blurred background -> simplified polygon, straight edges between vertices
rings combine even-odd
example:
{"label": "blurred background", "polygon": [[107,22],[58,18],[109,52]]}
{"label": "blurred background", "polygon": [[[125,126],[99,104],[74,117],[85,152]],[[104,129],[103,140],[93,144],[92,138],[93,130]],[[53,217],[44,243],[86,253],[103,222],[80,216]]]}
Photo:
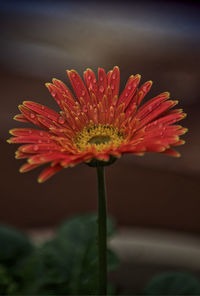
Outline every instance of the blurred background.
{"label": "blurred background", "polygon": [[[77,1],[0,1],[1,52],[0,56],[1,102],[0,114],[1,120],[0,130],[1,136],[1,178],[0,222],[25,230],[36,229],[51,229],[68,217],[97,210],[96,171],[83,164],[71,169],[64,170],[42,185],[38,184],[36,180],[41,168],[23,175],[17,172],[23,161],[13,159],[17,147],[6,143],[9,129],[26,125],[13,121],[12,117],[18,113],[17,106],[24,100],[32,100],[59,110],[44,84],[55,77],[69,83],[64,70],[73,68],[81,74],[88,66],[96,72],[99,66],[109,70],[118,64],[121,71],[121,90],[125,85],[126,81],[131,74],[142,74],[142,83],[152,79],[154,83],[148,99],[164,91],[170,91],[172,99],[179,99],[179,106],[189,115],[181,124],[190,130],[184,137],[186,144],[177,149],[183,156],[178,159],[156,154],[150,154],[142,157],[132,156],[125,156],[105,170],[108,187],[108,211],[115,219],[120,229],[130,229],[140,243],[132,246],[138,250],[134,258],[141,257],[141,248],[147,245],[152,238],[151,231],[157,231],[153,236],[154,243],[162,241],[162,254],[169,254],[170,246],[178,247],[172,258],[176,258],[180,251],[180,245],[191,244],[198,253],[200,244],[200,155],[199,151],[200,109],[199,81],[200,77],[200,21],[199,17],[200,7],[197,1],[119,1],[113,2]],[[176,264],[187,264],[195,261],[198,266],[189,266],[200,271],[200,263],[189,257],[185,262],[183,258],[192,252],[190,248],[181,253],[181,257]],[[117,241],[114,245],[119,252],[126,247],[121,242],[131,240],[131,232],[124,232],[121,241]],[[155,249],[148,248],[150,253],[142,259],[155,258],[156,254]],[[177,234],[186,236],[176,244]],[[163,233],[171,233],[164,238]],[[167,256],[165,262],[169,260]],[[161,260],[158,256],[157,261]]]}

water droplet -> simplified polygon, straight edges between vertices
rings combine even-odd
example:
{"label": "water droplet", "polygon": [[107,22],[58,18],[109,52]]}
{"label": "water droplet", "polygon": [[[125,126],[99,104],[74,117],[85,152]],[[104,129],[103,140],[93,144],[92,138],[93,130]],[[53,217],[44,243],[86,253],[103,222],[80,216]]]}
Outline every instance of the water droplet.
{"label": "water droplet", "polygon": [[91,80],[91,75],[89,75],[88,78],[88,80]]}
{"label": "water droplet", "polygon": [[87,106],[85,104],[83,107],[83,112],[87,113],[88,109],[87,111]]}
{"label": "water droplet", "polygon": [[113,91],[115,87],[114,84],[111,84],[111,88]]}
{"label": "water droplet", "polygon": [[85,90],[82,90],[81,95],[84,96],[85,94]]}
{"label": "water droplet", "polygon": [[56,91],[54,89],[51,93],[51,94],[54,98],[56,95]]}
{"label": "water droplet", "polygon": [[64,118],[61,116],[58,118],[58,123],[60,124],[64,124],[65,122]]}
{"label": "water droplet", "polygon": [[127,90],[131,90],[132,88],[132,86],[130,84],[127,88],[129,89]]}
{"label": "water droplet", "polygon": [[34,145],[33,148],[34,151],[38,151],[39,150],[39,146],[38,145]]}
{"label": "water droplet", "polygon": [[39,134],[41,135],[39,136],[43,136],[44,134],[45,133],[41,131]]}
{"label": "water droplet", "polygon": [[43,106],[40,108],[43,110],[46,108]]}
{"label": "water droplet", "polygon": [[30,116],[33,120],[35,118],[35,114],[33,113],[31,113]]}
{"label": "water droplet", "polygon": [[99,90],[102,94],[104,92],[104,88],[102,84],[99,88]]}

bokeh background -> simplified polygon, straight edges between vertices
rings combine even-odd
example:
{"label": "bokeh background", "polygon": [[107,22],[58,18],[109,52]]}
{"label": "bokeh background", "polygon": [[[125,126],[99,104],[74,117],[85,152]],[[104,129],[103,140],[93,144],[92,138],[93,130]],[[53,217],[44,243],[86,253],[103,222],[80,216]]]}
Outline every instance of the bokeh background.
{"label": "bokeh background", "polygon": [[172,99],[179,99],[179,104],[189,115],[181,124],[190,130],[184,137],[186,144],[178,149],[182,154],[181,158],[176,159],[161,155],[150,154],[143,157],[125,156],[114,164],[106,169],[106,175],[108,186],[108,212],[114,216],[118,226],[129,226],[172,230],[200,234],[200,155],[199,151],[200,143],[199,131],[200,127],[200,97],[199,92],[200,70],[200,21],[199,17],[200,7],[197,1],[118,1],[114,2],[60,1],[23,1],[1,1],[0,8],[1,52],[0,56],[1,104],[0,113],[1,123],[0,127],[1,139],[1,178],[0,221],[24,229],[55,226],[67,217],[91,211],[95,211],[97,207],[96,180],[95,170],[83,164],[71,169],[64,170],[42,185],[38,184],[36,180],[41,168],[23,175],[17,172],[23,161],[13,159],[17,146],[6,143],[9,129],[25,125],[13,121],[12,117],[18,113],[17,106],[24,100],[33,100],[58,110],[55,102],[43,84],[55,77],[69,83],[65,71],[72,68],[82,73],[88,66],[96,71],[99,66],[104,67],[107,71],[115,65],[119,65],[121,72],[121,88],[123,88],[129,76],[138,73],[142,74],[142,82],[152,79],[154,83],[148,98],[165,91],[170,91]]}

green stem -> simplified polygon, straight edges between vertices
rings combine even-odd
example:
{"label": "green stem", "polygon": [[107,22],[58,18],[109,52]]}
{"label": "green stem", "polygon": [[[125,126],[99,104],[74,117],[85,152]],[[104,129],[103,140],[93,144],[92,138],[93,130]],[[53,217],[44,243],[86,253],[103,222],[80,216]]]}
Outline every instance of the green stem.
{"label": "green stem", "polygon": [[105,183],[104,170],[104,166],[97,166],[98,191],[98,249],[99,271],[99,277],[98,295],[106,295],[107,293],[107,221],[106,200],[106,192]]}

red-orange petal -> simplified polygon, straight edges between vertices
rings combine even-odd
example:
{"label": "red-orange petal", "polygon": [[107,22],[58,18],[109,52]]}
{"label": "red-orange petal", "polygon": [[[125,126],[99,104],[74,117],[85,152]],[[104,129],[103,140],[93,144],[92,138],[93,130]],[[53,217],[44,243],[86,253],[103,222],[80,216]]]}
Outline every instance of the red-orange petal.
{"label": "red-orange petal", "polygon": [[24,101],[23,104],[26,107],[30,110],[35,112],[36,113],[45,117],[53,121],[57,121],[60,115],[58,113],[51,109],[43,105],[30,101]]}
{"label": "red-orange petal", "polygon": [[32,170],[40,166],[42,164],[34,164],[26,163],[22,165],[19,170],[21,173],[24,173]]}
{"label": "red-orange petal", "polygon": [[64,168],[59,164],[58,164],[54,166],[50,166],[44,169],[40,175],[39,174],[38,181],[40,183],[42,183],[51,177],[62,169]]}
{"label": "red-orange petal", "polygon": [[146,95],[150,90],[152,85],[152,81],[148,81],[144,83],[139,89],[134,96],[131,102],[131,103],[135,103],[137,106],[140,105],[140,104]]}
{"label": "red-orange petal", "polygon": [[178,102],[179,101],[175,101],[169,100],[171,101],[167,101],[160,104],[159,107],[156,107],[152,109],[152,105],[151,108],[151,109],[147,107],[142,113],[138,112],[136,116],[136,119],[140,121],[139,122],[137,128],[139,129],[150,122],[154,120],[167,110],[170,108],[171,108],[177,104]]}
{"label": "red-orange petal", "polygon": [[13,119],[20,122],[29,122],[29,120],[22,114],[18,114],[14,116]]}
{"label": "red-orange petal", "polygon": [[125,105],[125,109],[128,106],[133,97],[133,96],[135,93],[139,84],[141,77],[138,73],[136,76],[131,75],[126,84],[125,88],[120,96],[118,101],[118,105],[122,104],[123,102]]}
{"label": "red-orange petal", "polygon": [[82,98],[85,106],[89,102],[91,102],[91,100],[87,89],[81,78],[78,73],[74,70],[69,71],[68,69],[67,73],[72,86],[75,94],[76,94],[76,98],[77,98],[80,104],[82,104],[82,101],[79,99]]}

